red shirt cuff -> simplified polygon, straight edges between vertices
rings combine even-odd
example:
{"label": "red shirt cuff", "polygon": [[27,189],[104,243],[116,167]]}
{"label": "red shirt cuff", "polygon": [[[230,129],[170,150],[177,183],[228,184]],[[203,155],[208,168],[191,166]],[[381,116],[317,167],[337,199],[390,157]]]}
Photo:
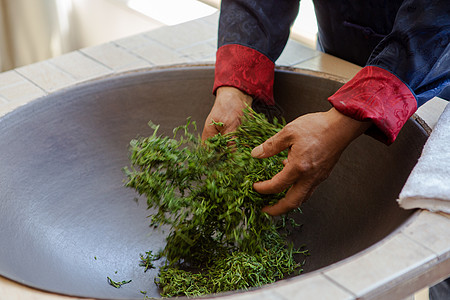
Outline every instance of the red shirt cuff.
{"label": "red shirt cuff", "polygon": [[274,68],[274,63],[268,57],[257,51],[248,47],[236,44],[231,44],[220,47],[217,51],[216,56],[215,79],[213,90],[214,95],[218,87],[227,86],[235,87],[257,99],[262,101],[267,104],[271,105],[275,104],[273,96]]}
{"label": "red shirt cuff", "polygon": [[396,138],[402,127],[417,109],[417,102],[409,87],[393,74],[386,70],[375,66],[367,66],[360,71],[347,83],[328,99],[337,110],[346,115],[360,121],[371,120],[376,127],[375,130],[370,129],[366,133],[387,144],[391,144]]}

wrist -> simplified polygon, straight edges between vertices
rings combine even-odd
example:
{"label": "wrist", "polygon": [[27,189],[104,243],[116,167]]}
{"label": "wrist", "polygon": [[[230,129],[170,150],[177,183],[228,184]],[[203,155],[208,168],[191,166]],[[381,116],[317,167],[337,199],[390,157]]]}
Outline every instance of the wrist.
{"label": "wrist", "polygon": [[251,107],[253,100],[253,98],[249,95],[234,87],[225,86],[218,88],[216,92],[216,99],[225,99],[229,102],[231,98],[235,101],[237,100],[243,103],[245,108],[246,105],[247,106]]}
{"label": "wrist", "polygon": [[364,121],[360,121],[352,118],[340,112],[336,108],[332,108],[325,113],[327,117],[330,122],[330,130],[336,131],[336,138],[343,142],[349,143],[365,132],[372,124],[371,120]]}

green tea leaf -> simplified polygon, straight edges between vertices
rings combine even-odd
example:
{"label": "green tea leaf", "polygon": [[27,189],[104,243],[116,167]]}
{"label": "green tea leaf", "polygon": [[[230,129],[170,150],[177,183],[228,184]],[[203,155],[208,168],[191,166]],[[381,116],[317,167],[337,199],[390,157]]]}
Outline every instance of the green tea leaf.
{"label": "green tea leaf", "polygon": [[[161,289],[161,296],[195,296],[237,289],[245,289],[270,283],[301,270],[301,265],[293,260],[296,254],[308,255],[305,250],[294,249],[285,239],[285,233],[281,233],[279,224],[272,218],[260,210],[265,206],[275,203],[284,196],[285,192],[273,195],[262,195],[253,190],[253,182],[268,180],[283,169],[282,161],[287,158],[287,151],[266,159],[256,159],[251,156],[251,150],[281,130],[286,123],[282,120],[269,123],[264,116],[246,108],[240,127],[235,132],[224,135],[219,134],[203,142],[198,134],[193,133],[196,129],[195,122],[188,119],[186,125],[175,128],[173,138],[157,135],[158,126],[150,123],[154,131],[151,136],[139,138],[130,142],[130,166],[123,169],[127,179],[125,184],[147,198],[148,207],[157,210],[151,217],[151,226],[169,225],[170,229],[166,245],[160,254],[167,260],[155,281]],[[148,259],[140,256],[147,269]],[[283,228],[291,221],[284,220]]]}

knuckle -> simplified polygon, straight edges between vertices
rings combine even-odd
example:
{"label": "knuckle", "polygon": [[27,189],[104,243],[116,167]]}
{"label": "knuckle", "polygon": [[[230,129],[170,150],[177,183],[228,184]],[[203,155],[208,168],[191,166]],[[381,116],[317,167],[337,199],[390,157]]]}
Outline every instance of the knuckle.
{"label": "knuckle", "polygon": [[296,126],[294,126],[290,123],[288,123],[283,129],[283,134],[288,138],[290,138],[295,135],[297,131],[295,127]]}
{"label": "knuckle", "polygon": [[272,137],[268,139],[264,142],[264,148],[267,149],[272,149],[274,147],[275,141],[275,137]]}
{"label": "knuckle", "polygon": [[297,161],[295,165],[295,170],[299,173],[307,174],[312,172],[312,171],[316,169],[316,168],[315,164],[309,161],[305,160],[299,160],[301,161]]}

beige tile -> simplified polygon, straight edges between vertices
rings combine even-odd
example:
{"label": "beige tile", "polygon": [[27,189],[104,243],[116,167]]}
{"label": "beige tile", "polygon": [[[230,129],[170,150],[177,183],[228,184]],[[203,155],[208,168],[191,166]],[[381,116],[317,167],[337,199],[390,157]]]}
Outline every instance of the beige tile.
{"label": "beige tile", "polygon": [[10,86],[6,88],[0,88],[0,95],[9,102],[18,102],[23,103],[38,98],[47,94],[47,93],[33,84],[28,82],[24,82],[14,86]]}
{"label": "beige tile", "polygon": [[18,102],[22,103],[45,95],[47,93],[38,87],[15,71],[13,70],[0,74],[0,96],[4,102]]}
{"label": "beige tile", "polygon": [[204,17],[198,20],[200,21],[208,23],[210,25],[215,26],[213,27],[217,28],[219,20],[220,14],[221,13],[217,12],[209,16]]}
{"label": "beige tile", "polygon": [[145,33],[145,36],[155,41],[172,49],[178,49],[187,47],[192,46],[198,43],[204,42],[209,40],[217,38],[217,29],[213,26],[205,26],[204,22],[197,20],[173,26],[162,27]]}
{"label": "beige tile", "polygon": [[87,48],[80,50],[85,54],[113,70],[117,72],[120,71],[125,71],[142,67],[151,66],[148,62],[142,59],[131,53],[117,44],[113,43],[107,43],[101,45]]}
{"label": "beige tile", "polygon": [[179,52],[191,58],[192,60],[197,61],[202,61],[206,59],[207,58],[215,57],[216,47],[211,43],[206,42],[206,43],[197,44],[193,46],[179,50]]}
{"label": "beige tile", "polygon": [[295,65],[295,67],[302,68],[319,71],[334,75],[345,78],[348,81],[362,68],[358,66],[343,60],[327,54],[321,53],[320,54],[310,59]]}
{"label": "beige tile", "polygon": [[122,47],[131,51],[144,47],[152,43],[150,39],[145,37],[144,34],[137,34],[139,35],[135,35],[124,38],[114,41],[114,43],[121,46]]}
{"label": "beige tile", "polygon": [[431,261],[437,257],[432,251],[424,247],[402,234],[397,234],[376,247],[365,253],[342,265],[338,265],[323,273],[328,277],[356,295],[360,296],[375,290],[386,288],[394,279],[397,280],[408,273],[412,273],[426,263]]}
{"label": "beige tile", "polygon": [[216,60],[216,58],[215,54],[213,55],[211,55],[203,58],[202,61],[202,62],[214,64]]}
{"label": "beige tile", "polygon": [[[272,291],[271,289],[267,288],[262,288],[264,289],[259,289],[252,291],[243,292],[235,293],[228,293],[221,297],[216,299],[225,300],[280,300],[280,296]],[[212,300],[217,298],[210,298]]]}
{"label": "beige tile", "polygon": [[67,87],[79,82],[107,75],[113,72],[112,70],[91,59],[80,52],[76,51],[45,61],[22,67],[17,69],[18,72],[43,89],[48,92],[50,92]]}
{"label": "beige tile", "polygon": [[301,62],[312,58],[320,54],[318,51],[314,50],[303,45],[293,40],[289,40],[285,48],[279,58],[277,59],[276,64],[280,66],[292,66],[297,64]]}
{"label": "beige tile", "polygon": [[11,85],[15,85],[22,80],[23,80],[23,77],[22,77],[13,70],[11,70],[1,73],[0,74],[0,88],[3,88]]}
{"label": "beige tile", "polygon": [[405,227],[402,231],[407,236],[433,251],[439,256],[450,251],[450,219],[447,218],[439,214],[432,213],[428,211],[422,211],[416,219],[410,224]]}
{"label": "beige tile", "polygon": [[116,41],[116,43],[130,51],[138,57],[145,60],[152,65],[167,65],[191,62],[195,61],[188,56],[177,51],[171,48],[169,48],[160,43],[156,41],[142,35],[140,36],[134,36]]}
{"label": "beige tile", "polygon": [[74,51],[76,52],[71,52],[52,59],[48,61],[48,62],[64,72],[71,75],[76,81],[83,81],[88,80],[94,78],[101,77],[112,73],[113,71],[105,66],[97,62],[83,54],[79,51]]}
{"label": "beige tile", "polygon": [[217,49],[218,43],[217,38],[210,40],[207,42],[210,46],[215,48],[216,49]]}
{"label": "beige tile", "polygon": [[210,40],[210,41],[206,43],[215,50],[208,56],[202,58],[203,61],[214,62],[216,61],[216,57],[217,43],[217,39],[213,39],[215,40]]}
{"label": "beige tile", "polygon": [[27,78],[41,88],[48,92],[50,92],[73,85],[77,80],[72,76],[60,70],[55,66],[51,64],[47,61],[44,61],[18,68],[16,71]]}
{"label": "beige tile", "polygon": [[419,107],[416,113],[424,120],[431,129],[433,129],[437,122],[440,116],[447,105],[448,101],[445,100],[437,97],[434,97],[434,98],[426,102],[426,103]]}
{"label": "beige tile", "polygon": [[280,295],[280,299],[310,299],[333,300],[347,300],[354,299],[354,296],[349,293],[332,282],[322,275],[317,274],[317,276],[312,276],[305,278],[301,278],[289,280],[276,285],[275,292]]}
{"label": "beige tile", "polygon": [[413,300],[429,300],[429,288],[425,288],[421,290],[414,294],[414,296]]}
{"label": "beige tile", "polygon": [[183,63],[193,62],[194,60],[188,56],[166,47],[156,42],[152,42],[143,47],[138,48],[133,50],[133,53],[135,53],[146,60],[152,64],[157,65],[167,65]]}

